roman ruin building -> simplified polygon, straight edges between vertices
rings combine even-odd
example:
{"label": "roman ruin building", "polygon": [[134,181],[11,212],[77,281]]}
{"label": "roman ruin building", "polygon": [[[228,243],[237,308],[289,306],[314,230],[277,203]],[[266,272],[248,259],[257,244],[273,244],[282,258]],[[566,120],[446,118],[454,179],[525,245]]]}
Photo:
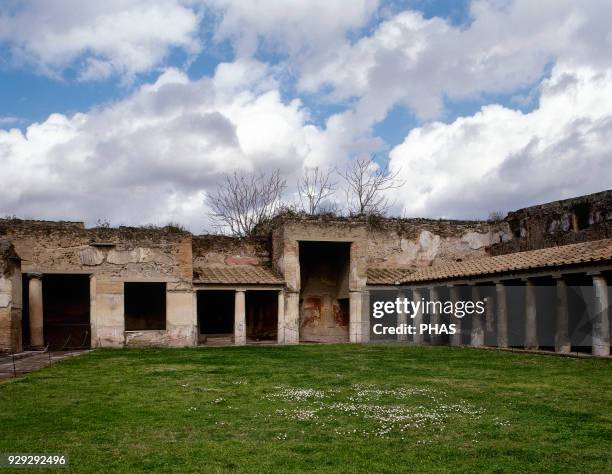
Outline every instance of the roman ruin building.
{"label": "roman ruin building", "polygon": [[[283,214],[263,226],[255,237],[241,239],[215,235],[195,235],[177,228],[85,227],[83,223],[0,219],[0,350],[13,352],[48,347],[54,350],[79,347],[184,346],[231,344],[359,343],[379,340],[370,325],[371,300],[401,298],[455,301],[462,299],[487,300],[485,315],[457,320],[460,332],[449,335],[399,334],[393,338],[401,343],[515,347],[610,355],[610,284],[612,272],[612,190],[595,194],[522,209],[495,221],[473,221]],[[449,314],[429,315],[429,324],[449,321]],[[406,314],[396,314],[393,324],[406,324]],[[426,317],[417,313],[415,323]]]}

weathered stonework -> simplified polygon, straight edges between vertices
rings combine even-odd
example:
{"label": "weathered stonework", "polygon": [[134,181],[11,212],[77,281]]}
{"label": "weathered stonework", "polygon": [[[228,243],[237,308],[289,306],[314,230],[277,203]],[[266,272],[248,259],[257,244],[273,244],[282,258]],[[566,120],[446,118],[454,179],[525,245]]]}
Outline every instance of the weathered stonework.
{"label": "weathered stonework", "polygon": [[412,268],[478,257],[486,255],[486,248],[494,243],[507,241],[510,237],[506,225],[489,223],[480,221],[458,221],[419,219],[387,219],[383,225],[370,228],[368,238],[368,267],[385,267]]}
{"label": "weathered stonework", "polygon": [[17,350],[21,350],[22,345],[21,338],[21,311],[22,307],[21,276],[21,269],[20,260],[11,243],[5,240],[0,240],[0,352]]}
{"label": "weathered stonework", "polygon": [[193,236],[193,265],[195,268],[202,267],[251,265],[255,266],[269,264],[271,260],[269,240],[267,237],[257,238],[246,238],[242,239],[225,236],[215,235],[206,235],[202,236]]}
{"label": "weathered stonework", "polygon": [[[168,324],[163,345],[192,345],[195,338],[193,319],[193,306],[192,290],[193,264],[191,234],[171,228],[102,228],[86,229],[82,223],[10,220],[0,220],[0,236],[10,239],[22,260],[22,271],[27,274],[42,273],[89,274],[91,279],[90,296],[91,346],[96,347],[119,347],[130,344],[135,339],[124,335],[124,309],[123,284],[127,281],[141,282],[154,281],[166,282],[168,287],[167,310]],[[185,293],[187,297],[180,298],[174,295],[177,291]],[[178,325],[172,322],[178,318]],[[189,315],[185,322],[185,312]]]}
{"label": "weathered stonework", "polygon": [[612,190],[530,207],[510,212],[505,219],[513,239],[494,244],[488,249],[490,254],[497,255],[594,240],[612,237]]}
{"label": "weathered stonework", "polygon": [[[0,350],[19,350],[24,344],[32,346],[35,339],[43,345],[43,290],[55,274],[79,275],[80,286],[89,288],[88,321],[91,347],[158,346],[194,346],[201,340],[199,313],[219,317],[232,327],[218,332],[237,345],[253,340],[254,315],[265,314],[266,330],[277,328],[277,343],[294,344],[303,341],[332,342],[367,342],[370,336],[368,319],[369,291],[378,286],[393,285],[404,276],[420,271],[427,267],[453,263],[499,254],[572,242],[610,237],[612,230],[612,192],[606,192],[519,210],[499,222],[418,219],[312,216],[290,213],[279,216],[257,230],[257,236],[243,239],[214,235],[196,236],[176,228],[87,228],[80,222],[55,222],[0,219]],[[134,283],[149,283],[165,298],[159,302],[159,325],[137,324],[133,321],[146,321],[147,313],[130,315],[130,291]],[[202,289],[229,295],[234,303],[233,321],[203,298],[206,307],[198,311],[198,293]],[[255,293],[264,291],[268,302],[264,305]],[[371,283],[385,272],[390,276],[383,282]],[[28,295],[27,310],[23,316],[23,294]],[[479,331],[475,340],[480,346],[482,337]],[[145,308],[147,296],[140,296]],[[22,344],[22,334],[30,339]],[[274,338],[274,331],[265,337]]]}

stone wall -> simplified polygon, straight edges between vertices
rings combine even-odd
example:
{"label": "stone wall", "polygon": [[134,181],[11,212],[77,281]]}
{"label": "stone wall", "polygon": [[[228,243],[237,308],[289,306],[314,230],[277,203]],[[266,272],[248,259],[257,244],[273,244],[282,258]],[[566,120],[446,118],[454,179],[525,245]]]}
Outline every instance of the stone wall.
{"label": "stone wall", "polygon": [[266,265],[271,263],[270,239],[266,236],[249,238],[240,238],[218,235],[202,235],[200,236],[193,236],[192,244],[193,252],[193,264],[194,268],[217,266],[248,265]]}
{"label": "stone wall", "polygon": [[[273,263],[276,269],[284,278],[286,283],[285,302],[285,319],[283,323],[284,343],[298,343],[300,336],[300,328],[309,317],[312,298],[318,298],[323,302],[328,295],[327,290],[318,295],[308,290],[308,295],[304,295],[301,280],[299,242],[350,242],[350,259],[348,267],[348,284],[342,282],[340,286],[348,286],[349,312],[349,337],[352,342],[361,342],[367,322],[363,320],[362,296],[366,283],[367,257],[367,224],[362,220],[327,217],[281,216],[274,221],[272,229]],[[331,332],[329,342],[337,340],[338,334]],[[329,307],[333,311],[333,303]],[[338,299],[339,293],[334,298]]]}
{"label": "stone wall", "polygon": [[549,247],[612,237],[612,190],[589,195],[543,204],[522,209],[509,213],[505,220],[513,236],[511,240],[492,245],[488,251],[493,255],[497,255]]}
{"label": "stone wall", "polygon": [[22,272],[27,273],[81,273],[90,275],[90,300],[91,338],[92,346],[112,346],[119,347],[130,343],[133,337],[124,331],[124,310],[123,283],[127,281],[138,282],[154,281],[167,283],[167,328],[163,345],[193,345],[195,338],[192,287],[193,264],[191,234],[172,227],[158,228],[134,228],[130,227],[86,229],[82,223],[66,222],[29,221],[13,219],[0,221],[0,238],[9,239],[22,259]]}
{"label": "stone wall", "polygon": [[136,228],[130,227],[86,229],[82,223],[15,220],[0,220],[0,237],[11,241],[22,260],[22,268],[24,272],[68,272],[95,273],[109,279],[119,278],[124,279],[134,278],[141,279],[151,278],[177,282],[191,282],[192,275],[191,234],[169,228]]}
{"label": "stone wall", "polygon": [[12,245],[6,240],[0,240],[0,352],[18,352],[22,350],[21,335],[21,310],[22,306],[21,297],[21,276],[20,261]]}
{"label": "stone wall", "polygon": [[[323,341],[346,337],[346,313],[349,313],[348,336],[352,342],[366,341],[369,335],[368,323],[363,319],[367,268],[415,268],[481,257],[612,236],[612,191],[522,209],[511,213],[500,222],[416,219],[315,216],[288,214],[279,216],[261,228],[258,237],[240,239],[215,235],[194,236],[175,227],[155,228],[86,228],[81,222],[58,222],[0,219],[0,240],[10,241],[15,248],[3,244],[21,257],[21,270],[17,269],[14,258],[0,261],[0,348],[17,347],[21,332],[15,329],[21,320],[21,273],[81,273],[90,277],[90,320],[93,346],[158,345],[182,346],[196,344],[197,313],[192,282],[195,268],[228,266],[271,265],[285,278],[285,289],[281,301],[285,309],[279,317],[279,343],[299,343],[304,323],[310,324],[317,318],[332,329],[327,333],[317,330]],[[124,318],[124,282],[166,282],[166,330],[125,331]],[[314,253],[313,259],[323,260],[308,270],[308,282],[303,281],[300,259],[300,242],[345,242],[350,258],[337,262],[334,254]]]}
{"label": "stone wall", "polygon": [[491,223],[480,221],[463,221],[420,219],[382,219],[369,227],[368,238],[368,266],[383,268],[415,268],[485,256],[487,252],[487,247],[495,243],[505,242],[511,239],[507,225],[503,223]]}

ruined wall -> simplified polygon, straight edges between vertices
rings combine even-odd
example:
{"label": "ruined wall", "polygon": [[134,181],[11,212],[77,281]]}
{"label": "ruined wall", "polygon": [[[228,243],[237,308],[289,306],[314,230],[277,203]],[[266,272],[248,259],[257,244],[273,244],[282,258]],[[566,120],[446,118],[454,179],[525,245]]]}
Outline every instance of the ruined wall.
{"label": "ruined wall", "polygon": [[382,268],[415,268],[485,256],[487,247],[498,242],[504,242],[511,239],[506,223],[491,223],[479,221],[463,221],[420,219],[382,219],[369,227],[368,238],[368,266]]}
{"label": "ruined wall", "polygon": [[[284,276],[286,284],[284,321],[278,327],[284,331],[284,338],[280,335],[279,340],[286,343],[298,343],[300,338],[300,327],[312,312],[308,305],[300,304],[300,298],[304,304],[306,299],[301,286],[300,251],[299,242],[350,242],[350,258],[348,272],[348,281],[341,284],[348,288],[349,310],[349,337],[352,342],[360,342],[366,324],[362,317],[362,293],[365,288],[367,265],[367,225],[363,220],[322,216],[281,216],[273,222],[272,234],[273,254],[273,265]],[[318,296],[309,290],[308,298],[318,297],[323,302],[328,291],[321,291]],[[335,335],[330,335],[329,342],[333,342]]]}
{"label": "ruined wall", "polygon": [[365,271],[368,267],[391,268],[413,268],[485,256],[489,245],[509,240],[511,236],[505,222],[493,223],[478,221],[458,221],[423,219],[363,218],[291,215],[278,217],[272,225],[273,264],[284,277],[287,285],[286,309],[287,327],[291,326],[295,317],[290,305],[299,306],[299,317],[300,339],[305,332],[305,324],[316,315],[326,314],[325,307],[339,306],[339,297],[332,297],[328,306],[323,302],[329,300],[331,286],[324,287],[325,268],[321,265],[318,286],[311,283],[305,289],[301,280],[299,241],[350,242],[350,266],[348,278],[348,291],[350,318],[350,336],[353,343],[367,339],[362,309],[365,284]]}
{"label": "ruined wall", "polygon": [[191,234],[170,227],[162,228],[135,228],[127,227],[86,229],[82,223],[12,220],[0,220],[0,236],[11,241],[22,258],[22,272],[83,273],[91,275],[90,285],[91,313],[91,336],[92,346],[124,346],[137,336],[142,339],[153,338],[150,343],[155,344],[158,338],[151,332],[145,331],[138,335],[124,333],[123,282],[155,281],[167,283],[167,325],[163,336],[165,345],[192,345],[195,339],[193,302],[191,281],[193,272]]}
{"label": "ruined wall", "polygon": [[509,213],[505,220],[513,238],[505,242],[494,244],[490,247],[489,252],[494,255],[530,250],[612,237],[612,190],[525,208]]}
{"label": "ruined wall", "polygon": [[268,237],[238,238],[219,235],[202,235],[200,236],[193,236],[192,247],[194,268],[242,265],[269,265],[271,261],[270,239]]}
{"label": "ruined wall", "polygon": [[192,265],[190,234],[166,228],[155,229],[126,227],[86,229],[82,223],[14,220],[0,220],[0,236],[11,241],[22,260],[22,268],[24,272],[42,272],[69,273],[73,272],[94,273],[110,278],[161,278],[165,281],[190,281]]}
{"label": "ruined wall", "polygon": [[22,306],[21,297],[21,276],[20,261],[12,245],[6,240],[0,240],[0,352],[18,352],[22,350],[21,333],[21,310]]}

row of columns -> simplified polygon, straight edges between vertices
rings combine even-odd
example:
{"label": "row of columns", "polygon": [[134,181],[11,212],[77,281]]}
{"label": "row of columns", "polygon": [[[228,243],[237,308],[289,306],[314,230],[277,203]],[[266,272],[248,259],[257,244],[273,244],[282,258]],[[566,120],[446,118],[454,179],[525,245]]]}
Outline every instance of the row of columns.
{"label": "row of columns", "polygon": [[[31,273],[28,280],[29,308],[30,346],[34,348],[42,348],[44,344],[43,321],[43,301],[42,278],[41,274]],[[246,345],[246,301],[244,289],[239,289],[235,291],[234,322],[234,345]],[[282,339],[282,334],[284,315],[284,293],[282,290],[278,292],[278,310],[279,332],[279,339]]]}
{"label": "row of columns", "polygon": [[[236,289],[235,292],[234,317],[234,345],[245,345],[247,341],[246,312],[246,289]],[[282,290],[277,291],[278,297],[278,307],[277,312],[278,326],[277,339],[279,343],[284,343],[284,322],[285,310],[284,291]]]}
{"label": "row of columns", "polygon": [[[493,305],[487,305],[487,313],[485,321],[480,317],[472,317],[472,328],[470,336],[470,345],[477,347],[484,345],[486,332],[491,333],[495,328],[497,335],[497,347],[508,348],[508,316],[506,288],[502,281],[495,281],[495,318],[493,318]],[[606,278],[601,274],[592,274],[595,299],[595,317],[592,328],[592,354],[603,356],[610,354],[610,328],[608,316],[608,292]],[[31,273],[28,280],[29,296],[29,312],[30,346],[39,348],[44,346],[43,322],[43,305],[42,274]],[[559,352],[568,352],[572,349],[569,334],[569,321],[566,280],[559,275],[556,279],[557,302],[556,313],[555,349]],[[535,286],[532,280],[526,279],[525,310],[525,347],[529,349],[537,349],[537,312]],[[246,345],[246,306],[244,289],[236,289],[235,294],[234,341],[236,345]],[[285,291],[278,290],[278,343],[296,342],[291,337],[285,338]],[[449,285],[450,301],[456,302],[460,300],[459,286]],[[461,345],[461,331],[449,337],[451,345]],[[435,301],[439,300],[439,293],[437,287],[430,287],[430,300]],[[476,285],[472,285],[472,299],[480,300],[480,288]],[[423,294],[421,288],[414,288],[413,293],[413,300],[421,300]],[[420,310],[413,319],[413,324],[420,325],[423,321],[423,314]],[[415,334],[413,342],[420,345],[424,342],[422,334]],[[440,315],[433,314],[431,324],[439,322]],[[398,323],[407,323],[407,315],[402,314]],[[408,335],[398,335],[399,341],[407,341]],[[460,330],[461,319],[456,318],[455,322]],[[433,343],[439,342],[434,336]]]}
{"label": "row of columns", "polygon": [[[506,288],[503,282],[499,280],[495,282],[495,306],[487,303],[485,318],[471,314],[470,346],[480,347],[485,345],[485,335],[496,332],[496,347],[508,348],[508,312]],[[608,289],[605,277],[600,272],[592,275],[595,305],[594,310],[595,316],[592,326],[592,354],[602,356],[610,355],[610,326],[608,312]],[[556,352],[567,353],[571,351],[571,343],[569,335],[569,320],[567,284],[563,276],[555,276],[556,284],[556,315],[555,348]],[[532,279],[525,278],[525,335],[524,348],[538,350],[536,288]],[[456,317],[453,321],[457,327],[457,332],[450,336],[450,345],[462,345],[461,319]],[[454,306],[460,299],[460,286],[449,284],[449,298]],[[471,283],[472,301],[481,301],[481,287]],[[429,286],[429,301],[439,301],[439,287]],[[420,301],[423,296],[423,288],[412,288],[412,301]],[[419,309],[411,322],[417,327],[423,322],[423,313]],[[422,344],[424,340],[423,335],[417,332],[413,337],[414,344]],[[407,314],[399,314],[397,324],[407,324]],[[432,314],[429,321],[433,324],[439,323],[440,315]],[[398,341],[408,341],[408,335],[397,335]],[[433,336],[430,342],[434,344],[440,341],[437,336]],[[400,290],[399,296],[402,298],[406,296],[405,290]]]}

